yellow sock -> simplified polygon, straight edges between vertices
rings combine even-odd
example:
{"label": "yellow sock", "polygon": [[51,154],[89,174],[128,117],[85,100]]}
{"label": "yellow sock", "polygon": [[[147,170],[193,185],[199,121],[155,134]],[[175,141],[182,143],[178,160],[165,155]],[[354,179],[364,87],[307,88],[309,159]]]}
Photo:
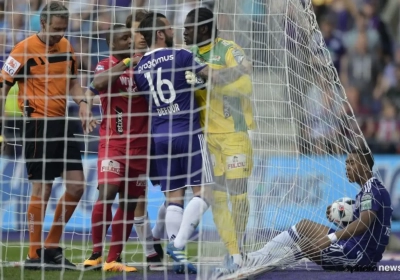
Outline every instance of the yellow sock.
{"label": "yellow sock", "polygon": [[213,218],[217,228],[218,232],[226,247],[230,255],[239,254],[239,249],[236,235],[235,226],[232,217],[231,213],[228,206],[228,196],[226,192],[218,191],[213,191],[213,196],[214,202],[212,208]]}
{"label": "yellow sock", "polygon": [[[249,216],[249,212],[250,208],[247,193],[243,193],[245,194],[235,195],[231,195],[230,199],[232,204],[232,216],[236,231],[238,241],[241,243],[247,226]],[[244,244],[239,244],[242,245]]]}

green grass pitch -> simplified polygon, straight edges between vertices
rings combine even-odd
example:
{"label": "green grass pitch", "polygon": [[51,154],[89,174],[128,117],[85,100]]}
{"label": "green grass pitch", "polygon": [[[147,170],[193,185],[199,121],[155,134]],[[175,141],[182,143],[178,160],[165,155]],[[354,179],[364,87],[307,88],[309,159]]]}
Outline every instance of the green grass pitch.
{"label": "green grass pitch", "polygon": [[[85,271],[81,270],[64,272],[56,271],[39,271],[25,270],[21,267],[17,266],[27,257],[28,247],[26,243],[22,244],[17,242],[10,242],[6,244],[1,243],[0,266],[0,279],[9,280],[16,280],[20,279],[29,280],[36,280],[47,279],[54,280],[58,279],[69,280],[97,280],[115,275],[116,273],[97,271]],[[65,248],[65,256],[80,267],[83,262],[91,253],[91,245],[82,246],[82,243],[77,242],[75,243],[66,243],[61,247]],[[139,264],[137,273],[142,276],[144,267],[140,267],[140,264],[144,262],[144,257],[142,253],[142,247],[140,243],[134,242],[129,242],[125,247],[122,257],[125,263],[134,263]],[[196,258],[198,246],[197,242],[190,242],[187,247],[187,254],[189,258]],[[105,255],[108,252],[106,247]],[[149,271],[146,273],[150,274],[153,273]]]}

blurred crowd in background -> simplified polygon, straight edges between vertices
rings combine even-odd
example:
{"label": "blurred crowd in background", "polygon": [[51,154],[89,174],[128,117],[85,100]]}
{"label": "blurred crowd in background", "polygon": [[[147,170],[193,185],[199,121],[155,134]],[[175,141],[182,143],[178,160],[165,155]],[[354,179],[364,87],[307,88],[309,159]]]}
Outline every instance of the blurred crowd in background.
{"label": "blurred crowd in background", "polygon": [[357,13],[352,13],[345,5],[347,0],[313,0],[317,19],[322,33],[347,96],[363,132],[371,149],[375,153],[383,153],[387,154],[400,153],[400,59],[399,0],[352,0],[357,6]]}
{"label": "blurred crowd in background", "polygon": [[[320,28],[350,103],[373,153],[400,153],[400,15],[400,0],[312,0]],[[212,8],[219,1],[208,0],[70,0],[62,2],[69,8],[71,16],[68,36],[74,47],[80,62],[82,85],[87,85],[90,79],[90,75],[99,60],[107,56],[108,48],[104,39],[105,33],[111,22],[124,22],[131,11],[130,7],[160,8],[178,29],[176,42],[181,43],[182,37],[181,30],[186,14],[200,2],[205,6]],[[47,0],[0,0],[0,65],[15,43],[40,30],[39,12]],[[242,0],[239,9],[242,14],[251,15],[253,23],[262,20],[267,8],[262,0],[252,1]],[[348,9],[345,1],[352,1],[356,4],[357,13]],[[219,28],[230,18],[222,15],[219,19]]]}

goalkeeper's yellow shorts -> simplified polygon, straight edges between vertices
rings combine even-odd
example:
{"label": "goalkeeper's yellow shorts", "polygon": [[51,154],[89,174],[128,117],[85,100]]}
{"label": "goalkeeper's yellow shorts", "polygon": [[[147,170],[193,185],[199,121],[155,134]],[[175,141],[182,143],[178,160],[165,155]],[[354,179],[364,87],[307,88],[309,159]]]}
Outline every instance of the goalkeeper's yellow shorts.
{"label": "goalkeeper's yellow shorts", "polygon": [[214,170],[214,175],[217,177],[225,175],[225,179],[237,179],[248,178],[251,174],[253,166],[253,153],[251,141],[247,132],[233,132],[235,133],[219,134],[207,134],[207,141]]}

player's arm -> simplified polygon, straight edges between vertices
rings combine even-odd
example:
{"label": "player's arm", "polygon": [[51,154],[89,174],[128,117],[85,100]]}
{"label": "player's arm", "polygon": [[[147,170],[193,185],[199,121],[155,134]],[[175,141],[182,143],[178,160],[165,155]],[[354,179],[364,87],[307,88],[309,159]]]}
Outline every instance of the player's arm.
{"label": "player's arm", "polygon": [[27,60],[27,57],[24,44],[17,44],[14,48],[5,62],[1,71],[1,87],[0,106],[1,114],[0,123],[2,122],[5,114],[5,110],[4,108],[6,99],[11,87],[15,84],[18,79],[24,78],[24,71],[25,73],[24,67]]}
{"label": "player's arm", "polygon": [[218,70],[214,70],[215,72],[215,77],[213,77],[213,83],[221,85],[228,85],[235,82],[239,79],[244,75],[251,75],[253,69],[251,62],[248,61],[242,49],[233,47],[227,51],[225,58],[227,64],[227,68],[222,69]]}
{"label": "player's arm", "polygon": [[212,69],[208,66],[202,69],[197,75],[204,80],[211,80],[212,84],[216,84],[221,87],[218,91],[220,94],[228,96],[235,96],[252,95],[252,84],[250,76],[252,65],[251,67],[251,63],[246,60],[243,50],[238,47],[233,47],[228,49],[225,58],[227,68],[218,70]]}
{"label": "player's arm", "polygon": [[360,235],[367,231],[371,224],[375,221],[376,217],[376,213],[378,212],[381,207],[381,196],[379,192],[375,191],[375,188],[372,188],[371,192],[364,193],[360,200],[360,214],[359,218],[351,223],[346,227],[340,231],[336,232],[336,237],[340,240],[345,240],[351,238],[351,237]]}
{"label": "player's arm", "polygon": [[[113,83],[126,69],[130,67],[131,63],[131,59],[130,58],[126,58],[120,62],[116,65],[115,66],[103,71],[99,70],[97,74],[95,74],[94,78],[91,84],[91,87],[98,91],[102,91],[107,89],[108,85]],[[105,66],[99,65],[95,68],[101,67]]]}
{"label": "player's arm", "polygon": [[366,210],[368,211],[364,211],[360,212],[360,217],[356,220],[351,223],[345,228],[336,232],[336,237],[337,235],[338,240],[346,240],[352,237],[364,234],[375,220],[376,218],[376,212],[371,210]]}

